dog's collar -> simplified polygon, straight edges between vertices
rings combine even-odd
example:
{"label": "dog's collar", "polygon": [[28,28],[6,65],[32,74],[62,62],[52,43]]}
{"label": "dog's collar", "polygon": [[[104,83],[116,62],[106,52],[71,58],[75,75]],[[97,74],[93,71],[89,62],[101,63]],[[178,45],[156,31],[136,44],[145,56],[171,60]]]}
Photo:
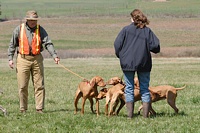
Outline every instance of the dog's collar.
{"label": "dog's collar", "polygon": [[87,83],[85,84],[90,85],[90,82],[88,81],[85,82]]}

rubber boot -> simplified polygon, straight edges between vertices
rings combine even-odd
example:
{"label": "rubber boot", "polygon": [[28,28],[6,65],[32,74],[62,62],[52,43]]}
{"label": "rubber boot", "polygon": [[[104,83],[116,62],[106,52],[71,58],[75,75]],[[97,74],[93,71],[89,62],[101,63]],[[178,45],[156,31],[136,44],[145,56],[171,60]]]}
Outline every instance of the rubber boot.
{"label": "rubber boot", "polygon": [[127,115],[129,119],[133,118],[134,104],[133,102],[126,102],[127,111]]}
{"label": "rubber boot", "polygon": [[144,118],[148,118],[149,114],[150,104],[151,103],[143,102],[143,116]]}

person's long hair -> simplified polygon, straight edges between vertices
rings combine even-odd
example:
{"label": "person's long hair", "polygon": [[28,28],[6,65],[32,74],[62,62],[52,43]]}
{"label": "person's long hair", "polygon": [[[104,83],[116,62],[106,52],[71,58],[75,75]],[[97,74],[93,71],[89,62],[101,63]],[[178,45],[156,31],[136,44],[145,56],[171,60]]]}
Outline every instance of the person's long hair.
{"label": "person's long hair", "polygon": [[147,18],[139,9],[134,9],[136,10],[133,10],[130,14],[133,20],[135,25],[139,28],[143,28],[147,26],[145,25],[148,25],[150,22]]}

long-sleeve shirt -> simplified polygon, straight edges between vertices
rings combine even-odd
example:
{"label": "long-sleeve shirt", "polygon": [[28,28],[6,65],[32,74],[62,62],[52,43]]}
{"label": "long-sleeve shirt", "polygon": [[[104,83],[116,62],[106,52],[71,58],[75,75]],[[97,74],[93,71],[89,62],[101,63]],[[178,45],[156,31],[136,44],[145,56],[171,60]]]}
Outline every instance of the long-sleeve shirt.
{"label": "long-sleeve shirt", "polygon": [[[53,58],[56,58],[57,56],[57,54],[54,48],[54,46],[49,37],[47,33],[43,27],[41,25],[40,28],[40,34],[42,46],[41,44],[41,50],[40,52],[44,51],[43,50],[43,46],[45,47]],[[18,54],[19,41],[20,29],[20,25],[16,27],[13,32],[12,37],[10,41],[9,47],[8,50],[8,58],[9,60],[13,60],[13,59],[16,49]],[[29,44],[31,44],[35,29],[36,29],[36,27],[32,28],[31,28],[26,24],[25,28],[27,37],[29,42]]]}
{"label": "long-sleeve shirt", "polygon": [[124,27],[120,32],[115,40],[114,44],[115,52],[116,56],[120,59],[120,64],[123,71],[133,71],[150,72],[152,67],[152,63],[151,54],[150,52],[156,53],[160,52],[160,44],[159,40],[150,28],[146,27],[142,28],[138,28],[133,24],[135,23],[131,23],[130,25]]}

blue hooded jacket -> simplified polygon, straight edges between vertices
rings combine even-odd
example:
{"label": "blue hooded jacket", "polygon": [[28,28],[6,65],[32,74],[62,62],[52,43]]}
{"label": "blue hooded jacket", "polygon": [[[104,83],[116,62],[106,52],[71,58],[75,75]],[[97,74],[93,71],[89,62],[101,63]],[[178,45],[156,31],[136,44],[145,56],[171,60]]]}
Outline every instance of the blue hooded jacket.
{"label": "blue hooded jacket", "polygon": [[141,28],[137,28],[134,24],[134,22],[129,25],[124,27],[119,33],[114,43],[115,52],[116,56],[120,59],[120,64],[123,71],[133,71],[146,72],[150,72],[152,67],[152,62],[151,53],[149,52],[158,53],[160,52],[160,44],[159,40],[156,36],[151,30],[151,29],[147,27]]}

